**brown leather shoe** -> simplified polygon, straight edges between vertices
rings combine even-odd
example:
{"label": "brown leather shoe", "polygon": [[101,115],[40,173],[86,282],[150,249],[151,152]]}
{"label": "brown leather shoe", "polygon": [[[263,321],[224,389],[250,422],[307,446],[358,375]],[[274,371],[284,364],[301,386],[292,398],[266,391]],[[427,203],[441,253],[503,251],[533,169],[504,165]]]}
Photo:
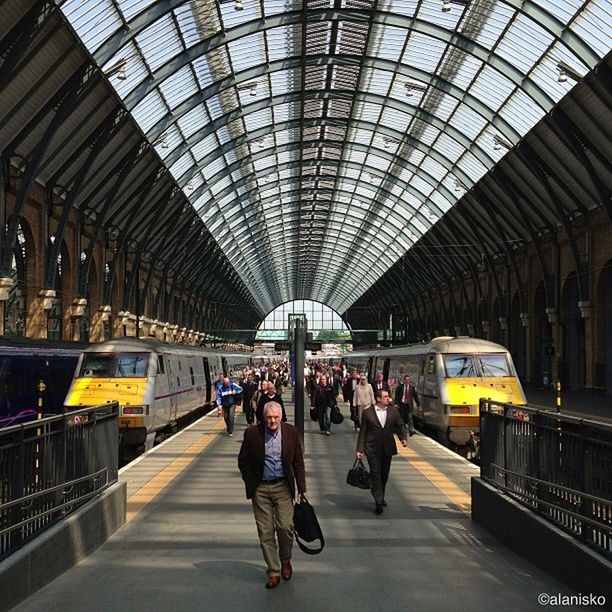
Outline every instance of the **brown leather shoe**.
{"label": "brown leather shoe", "polygon": [[266,589],[273,589],[279,586],[280,582],[280,576],[269,576],[265,585]]}
{"label": "brown leather shoe", "polygon": [[281,571],[281,575],[283,579],[287,581],[291,579],[292,575],[292,567],[290,562],[283,562],[282,564]]}

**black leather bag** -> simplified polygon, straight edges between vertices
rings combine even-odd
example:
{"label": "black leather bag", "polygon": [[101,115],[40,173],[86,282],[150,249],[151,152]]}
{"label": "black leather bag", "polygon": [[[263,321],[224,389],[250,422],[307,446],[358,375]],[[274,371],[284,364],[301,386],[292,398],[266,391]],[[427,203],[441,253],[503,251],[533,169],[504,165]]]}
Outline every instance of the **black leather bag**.
{"label": "black leather bag", "polygon": [[315,407],[311,407],[310,410],[310,416],[311,420],[316,421],[318,421],[319,417],[319,412],[317,408]]}
{"label": "black leather bag", "polygon": [[[294,525],[294,533],[297,544],[304,553],[311,555],[319,554],[323,549],[325,545],[324,537],[313,507],[305,497],[294,505],[294,515],[293,519]],[[317,548],[310,548],[305,544],[314,542],[319,539],[319,544]]]}
{"label": "black leather bag", "polygon": [[352,468],[348,471],[346,481],[350,485],[362,489],[371,489],[371,479],[370,474],[363,463],[362,459],[356,459]]}
{"label": "black leather bag", "polygon": [[338,425],[342,423],[344,419],[343,415],[342,414],[337,406],[333,406],[331,412],[330,419],[333,424]]}

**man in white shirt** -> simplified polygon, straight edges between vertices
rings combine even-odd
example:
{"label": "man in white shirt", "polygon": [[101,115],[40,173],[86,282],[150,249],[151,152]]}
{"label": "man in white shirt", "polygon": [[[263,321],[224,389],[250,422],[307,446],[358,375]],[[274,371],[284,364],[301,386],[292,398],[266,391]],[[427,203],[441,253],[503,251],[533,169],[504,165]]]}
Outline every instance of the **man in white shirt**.
{"label": "man in white shirt", "polygon": [[393,433],[397,434],[403,446],[406,446],[406,428],[397,408],[389,404],[390,395],[386,389],[375,390],[376,405],[365,410],[362,415],[361,426],[357,443],[356,454],[357,458],[361,458],[364,453],[367,458],[370,470],[372,486],[371,490],[375,503],[375,513],[379,515],[387,504],[385,500],[385,490],[389,475],[392,456],[397,454],[397,449]]}

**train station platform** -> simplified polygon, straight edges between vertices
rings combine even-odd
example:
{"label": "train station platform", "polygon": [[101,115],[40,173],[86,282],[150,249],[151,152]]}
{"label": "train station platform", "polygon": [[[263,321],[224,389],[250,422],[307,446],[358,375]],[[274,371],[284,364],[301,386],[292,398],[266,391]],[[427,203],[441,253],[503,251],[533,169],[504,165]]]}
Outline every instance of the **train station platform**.
{"label": "train station platform", "polygon": [[245,422],[240,413],[233,438],[224,434],[223,421],[211,413],[126,467],[119,474],[128,487],[128,522],[94,553],[16,607],[18,611],[212,610],[374,611],[495,609],[499,610],[540,610],[539,595],[573,594],[571,590],[506,548],[470,519],[470,478],[480,470],[423,435],[414,435],[392,464],[384,515],[376,517],[371,493],[349,487],[344,480],[353,462],[356,438],[350,419],[334,427],[331,437],[320,435],[317,422],[306,422],[305,443],[308,497],[316,509],[326,538],[326,547],[319,556],[307,556],[294,547],[292,580],[271,591],[264,588],[266,575],[251,508],[236,465]]}

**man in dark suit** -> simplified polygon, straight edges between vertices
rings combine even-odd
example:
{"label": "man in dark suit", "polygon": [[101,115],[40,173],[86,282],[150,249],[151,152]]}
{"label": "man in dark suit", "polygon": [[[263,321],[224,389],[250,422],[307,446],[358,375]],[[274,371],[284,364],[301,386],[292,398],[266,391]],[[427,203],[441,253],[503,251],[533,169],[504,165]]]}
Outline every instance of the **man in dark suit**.
{"label": "man in dark suit", "polygon": [[420,401],[418,393],[415,387],[410,384],[410,376],[406,375],[403,378],[403,383],[398,386],[395,393],[395,404],[399,411],[401,416],[409,431],[410,436],[415,435],[415,429],[413,421],[413,414],[416,406],[420,406]]}
{"label": "man in dark suit", "polygon": [[346,380],[342,387],[344,400],[349,402],[351,418],[354,420],[355,414],[355,410],[353,402],[354,393],[356,388],[359,383],[359,374],[356,372],[352,372],[350,376]]}
{"label": "man in dark suit", "polygon": [[284,580],[290,580],[292,575],[291,556],[293,541],[293,501],[296,496],[296,485],[301,498],[306,494],[305,471],[302,447],[299,438],[297,428],[281,421],[282,408],[277,402],[268,402],[264,408],[263,418],[264,422],[256,427],[246,428],[238,459],[238,466],[245,484],[247,499],[251,499],[261,547],[267,567],[267,575],[266,588],[273,589],[279,585],[281,575]]}
{"label": "man in dark suit", "polygon": [[389,384],[384,379],[383,375],[380,371],[379,373],[377,373],[375,381],[372,384],[375,396],[378,390],[382,390],[390,392]]}
{"label": "man in dark suit", "polygon": [[397,434],[403,446],[406,446],[406,432],[404,423],[398,411],[394,406],[388,405],[389,399],[389,392],[382,389],[375,391],[376,405],[363,411],[356,451],[357,458],[361,458],[365,452],[370,469],[372,487],[371,491],[375,501],[375,514],[382,514],[385,505],[385,490],[390,470],[392,456],[397,454],[397,448],[393,434]]}
{"label": "man in dark suit", "polygon": [[262,392],[259,398],[256,410],[257,425],[263,422],[263,409],[266,403],[271,402],[276,402],[281,406],[282,412],[282,421],[286,423],[287,419],[284,404],[281,396],[276,392],[276,388],[274,383],[270,381],[262,381],[261,385],[262,389]]}

